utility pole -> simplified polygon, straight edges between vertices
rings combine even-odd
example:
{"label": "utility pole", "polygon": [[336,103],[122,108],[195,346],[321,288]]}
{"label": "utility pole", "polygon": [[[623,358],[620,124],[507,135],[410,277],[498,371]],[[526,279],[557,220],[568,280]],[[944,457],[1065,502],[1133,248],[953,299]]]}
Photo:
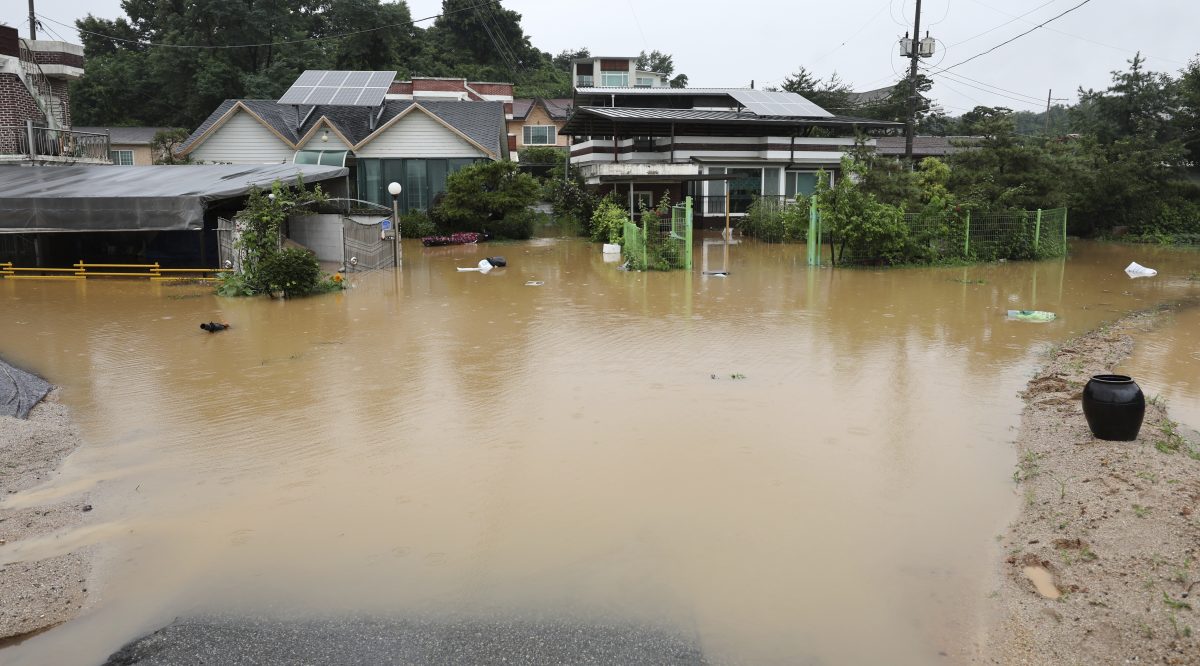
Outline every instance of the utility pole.
{"label": "utility pole", "polygon": [[30,40],[37,40],[36,26],[37,24],[36,18],[34,0],[28,0],[29,12],[29,24]]}
{"label": "utility pole", "polygon": [[915,129],[914,124],[914,118],[916,111],[917,92],[916,85],[920,47],[920,34],[921,0],[916,0],[916,6],[910,53],[909,92],[906,120],[905,137],[905,157],[907,162],[912,163],[913,142]]}
{"label": "utility pole", "polygon": [[1052,88],[1048,92],[1046,107],[1045,117],[1044,134],[1048,137],[1050,133],[1050,116],[1051,102]]}

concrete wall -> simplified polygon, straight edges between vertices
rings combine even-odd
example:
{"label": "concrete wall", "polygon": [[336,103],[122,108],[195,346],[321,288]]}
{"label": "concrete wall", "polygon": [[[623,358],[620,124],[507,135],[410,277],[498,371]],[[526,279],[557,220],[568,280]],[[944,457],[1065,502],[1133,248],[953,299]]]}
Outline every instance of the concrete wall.
{"label": "concrete wall", "polygon": [[342,215],[334,214],[317,214],[315,215],[295,215],[288,218],[289,238],[314,252],[320,261],[343,263],[344,259],[342,229]]}

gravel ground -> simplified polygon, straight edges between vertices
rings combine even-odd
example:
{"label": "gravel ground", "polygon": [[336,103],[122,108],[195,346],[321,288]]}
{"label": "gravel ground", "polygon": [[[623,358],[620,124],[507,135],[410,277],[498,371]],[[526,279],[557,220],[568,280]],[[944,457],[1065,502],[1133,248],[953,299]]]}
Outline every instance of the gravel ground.
{"label": "gravel ground", "polygon": [[707,663],[696,645],[672,635],[641,627],[555,621],[518,620],[502,621],[455,618],[411,620],[387,620],[355,618],[295,621],[240,617],[191,619],[179,621],[128,645],[110,657],[105,666],[182,666],[206,664],[270,666],[274,665],[409,664],[435,665],[512,664],[620,664],[629,666],[678,664],[698,665]]}
{"label": "gravel ground", "polygon": [[[995,613],[979,662],[1005,664],[1108,664],[1123,663],[1200,664],[1200,485],[1200,435],[1170,420],[1164,405],[1150,402],[1136,442],[1108,442],[1092,438],[1081,410],[1081,388],[1092,375],[1107,373],[1133,350],[1133,337],[1152,330],[1164,309],[1130,316],[1071,341],[1055,351],[1047,366],[1028,384],[1017,443],[1019,462],[1013,474],[1021,500],[1021,513],[1003,537],[998,537],[1000,568],[990,604]],[[1060,595],[1056,600],[1039,593],[1029,575],[1042,573]]]}
{"label": "gravel ground", "polygon": [[61,460],[78,446],[79,439],[65,407],[57,401],[57,392],[53,392],[30,412],[28,420],[0,416],[0,639],[32,633],[58,624],[72,618],[82,608],[86,595],[87,564],[83,555],[75,553],[29,562],[8,563],[4,555],[5,545],[77,525],[83,521],[84,499],[49,506],[15,509],[5,507],[3,499],[22,490],[35,486],[50,476]]}

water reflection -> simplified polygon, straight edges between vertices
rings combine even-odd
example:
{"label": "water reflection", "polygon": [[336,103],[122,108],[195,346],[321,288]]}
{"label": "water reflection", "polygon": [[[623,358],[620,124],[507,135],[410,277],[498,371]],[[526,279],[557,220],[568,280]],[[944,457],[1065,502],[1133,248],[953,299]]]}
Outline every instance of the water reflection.
{"label": "water reflection", "polygon": [[[219,608],[390,614],[554,612],[669,624],[698,639],[709,656],[750,662],[925,663],[970,636],[998,535],[1013,509],[1011,432],[1021,408],[1016,395],[1045,347],[1125,312],[1197,291],[1185,277],[1195,256],[1150,248],[1137,260],[1161,270],[1158,280],[1128,280],[1128,247],[1078,243],[1067,261],[924,269],[842,270],[805,267],[803,246],[730,245],[726,279],[693,273],[646,274],[617,271],[590,243],[544,238],[521,244],[405,250],[404,270],[355,275],[347,292],[291,302],[221,299],[195,288],[117,282],[57,283],[0,281],[4,355],[60,383],[88,442],[49,485],[8,501],[30,502],[92,486],[96,525],[71,539],[102,545],[93,613],[3,653],[12,663],[93,663],[134,636],[186,612]],[[1054,310],[1061,317],[1048,325],[1006,321],[1006,309]],[[499,253],[509,265],[485,275],[454,270]],[[211,336],[196,327],[206,320],[230,321],[233,329]],[[1185,390],[1179,375],[1163,375],[1163,390]],[[1165,358],[1192,343],[1177,334]],[[37,557],[37,543],[21,546],[20,557]]]}

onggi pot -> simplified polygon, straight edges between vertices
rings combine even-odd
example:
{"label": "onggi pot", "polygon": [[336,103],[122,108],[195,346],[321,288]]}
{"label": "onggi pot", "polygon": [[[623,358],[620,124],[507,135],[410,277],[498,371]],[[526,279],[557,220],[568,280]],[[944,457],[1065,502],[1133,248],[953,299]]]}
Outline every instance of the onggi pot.
{"label": "onggi pot", "polygon": [[1089,380],[1083,390],[1082,403],[1084,414],[1093,435],[1098,439],[1114,441],[1131,441],[1136,439],[1143,420],[1145,409],[1145,400],[1142,390],[1129,376],[1119,375],[1096,375]]}

